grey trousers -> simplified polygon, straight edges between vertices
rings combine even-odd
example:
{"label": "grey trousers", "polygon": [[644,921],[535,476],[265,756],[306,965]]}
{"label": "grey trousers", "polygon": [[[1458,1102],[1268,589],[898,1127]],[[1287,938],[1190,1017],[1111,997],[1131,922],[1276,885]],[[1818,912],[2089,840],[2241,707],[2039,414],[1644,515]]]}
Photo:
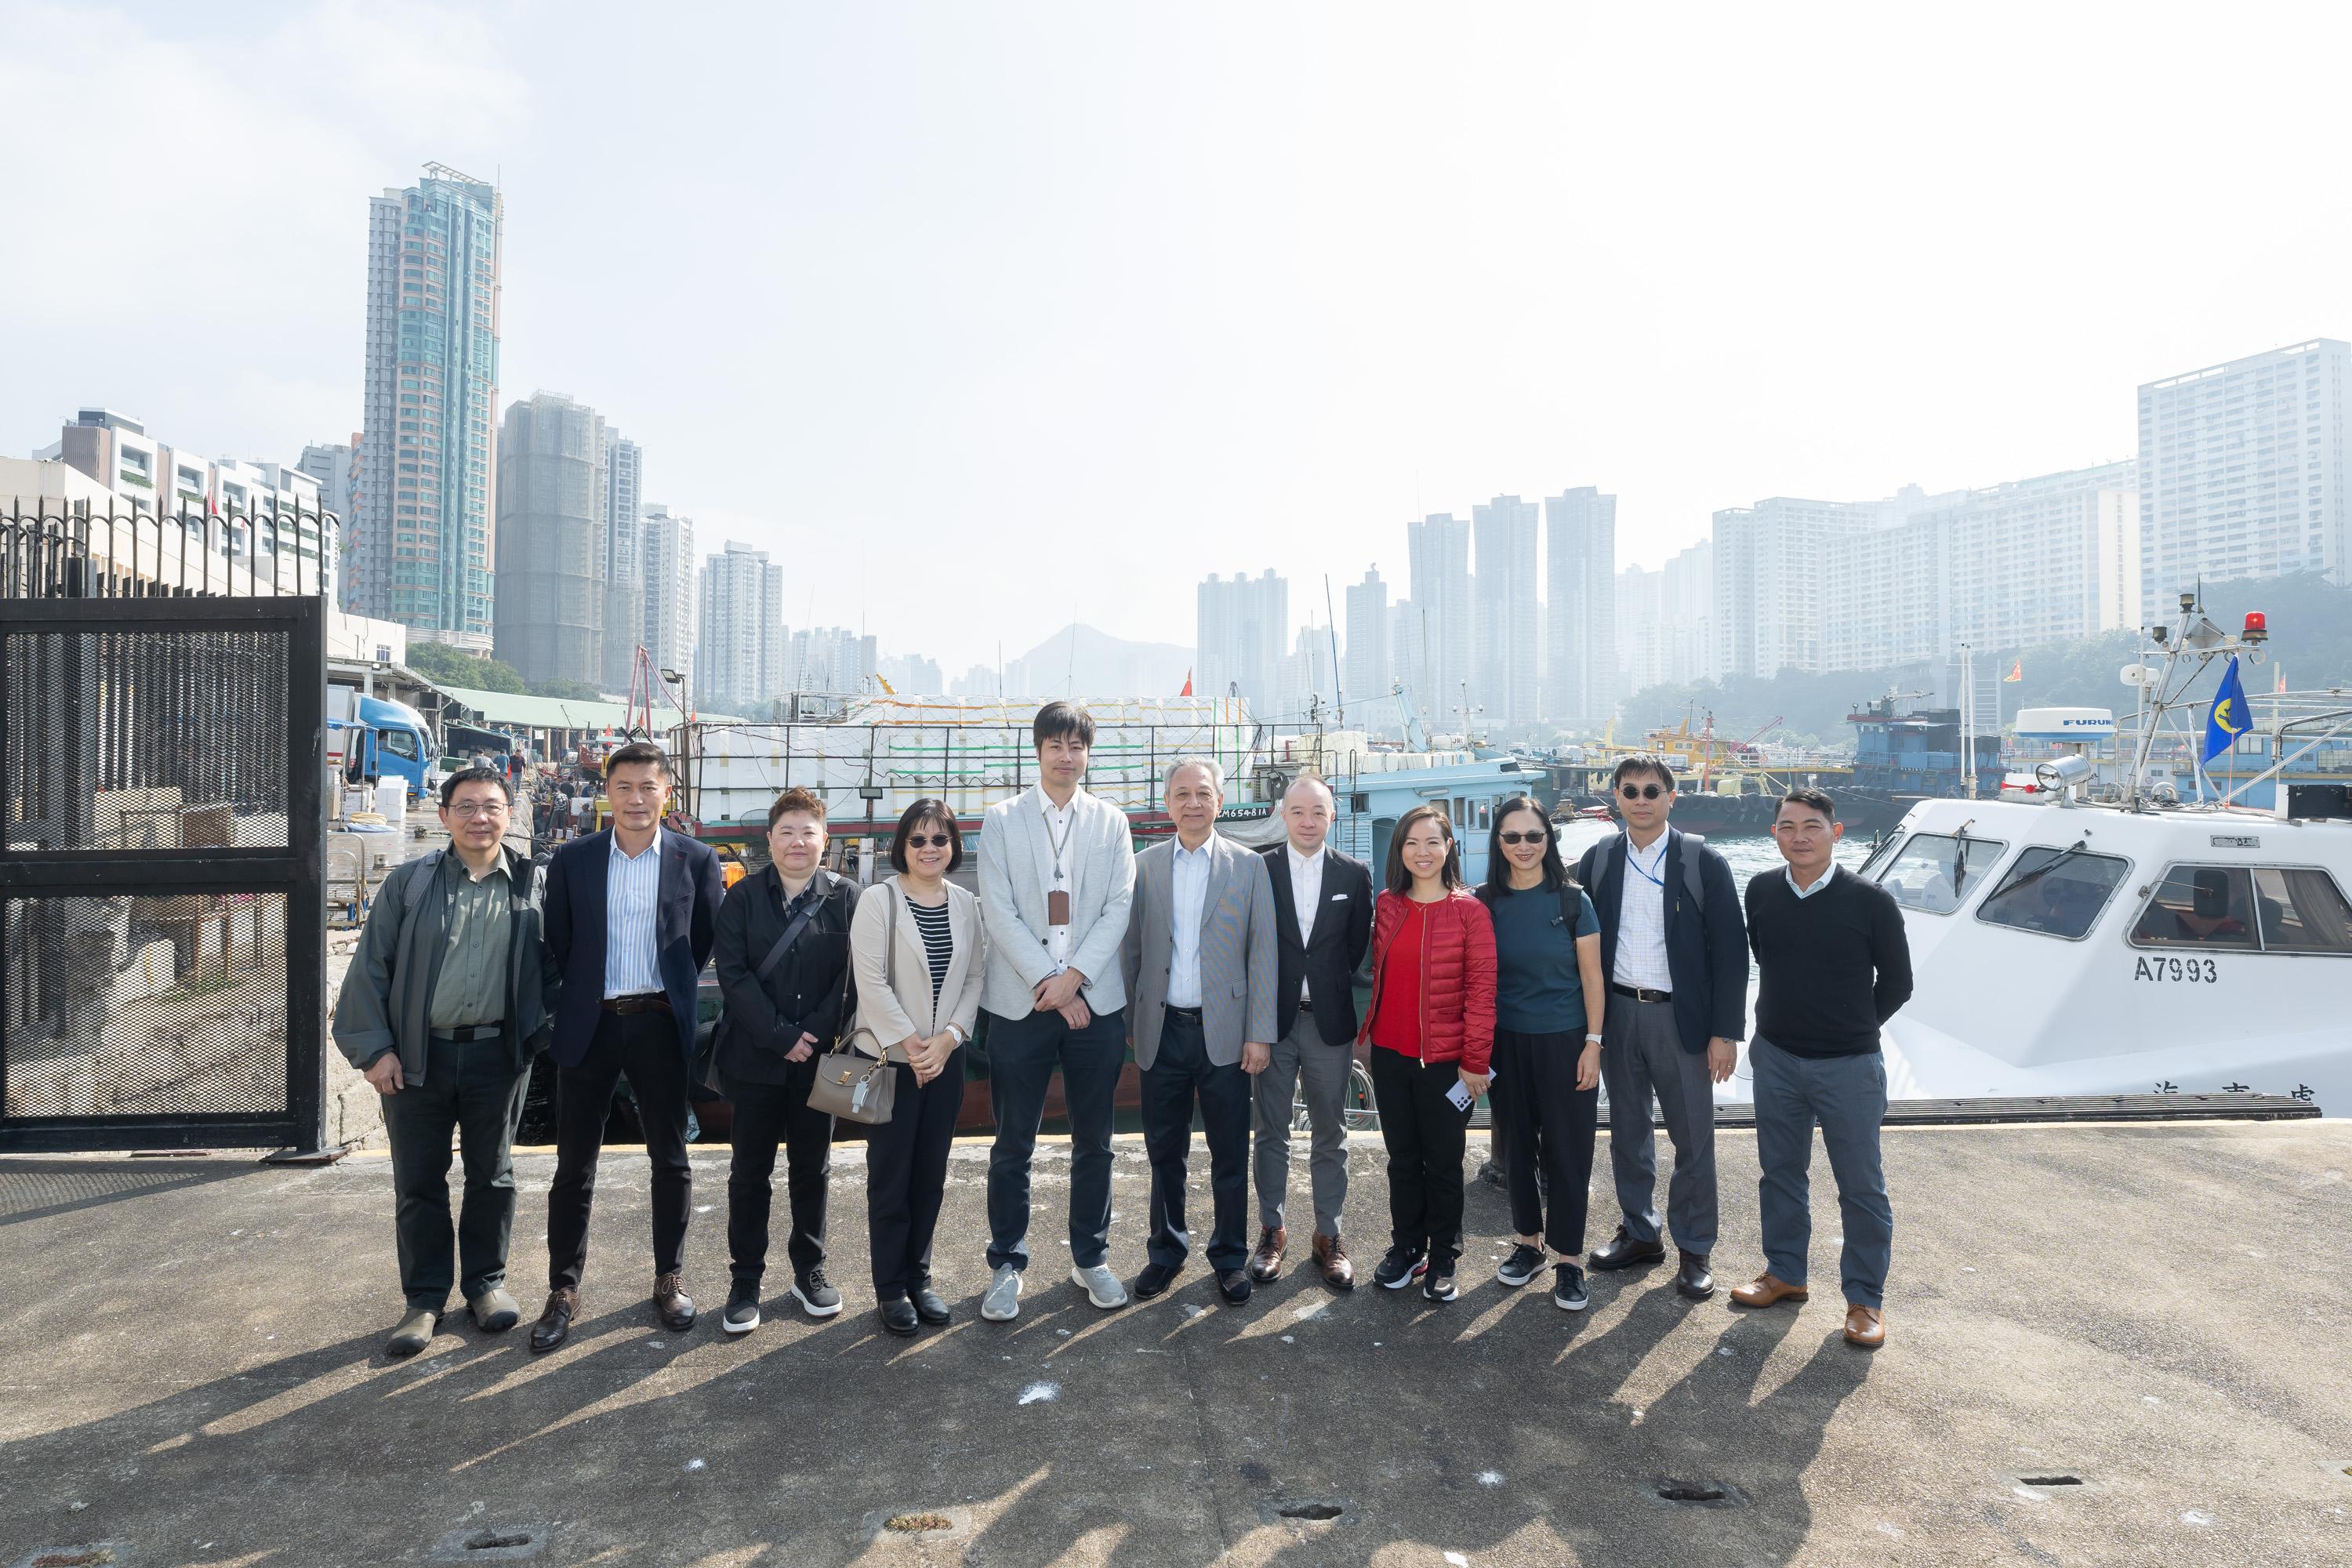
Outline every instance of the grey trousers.
{"label": "grey trousers", "polygon": [[1759,1202],[1763,1247],[1769,1272],[1790,1285],[1806,1285],[1811,1226],[1809,1173],[1814,1128],[1818,1123],[1837,1186],[1843,1232],[1841,1275],[1847,1302],[1879,1309],[1891,1260],[1892,1213],[1883,1171],[1879,1134],[1887,1102],[1885,1069],[1880,1053],[1822,1058],[1801,1057],[1781,1049],[1759,1036],[1750,1041],[1760,1177]]}
{"label": "grey trousers", "polygon": [[1273,1045],[1269,1067],[1256,1077],[1254,1087],[1255,1132],[1253,1163],[1262,1226],[1284,1226],[1295,1087],[1302,1084],[1312,1129],[1310,1172],[1316,1232],[1339,1237],[1348,1175],[1344,1112],[1352,1054],[1349,1045],[1328,1045],[1322,1040],[1308,1009],[1302,1004],[1292,1029]]}
{"label": "grey trousers", "polygon": [[1660,1220],[1654,1205],[1655,1163],[1652,1101],[1654,1097],[1674,1147],[1675,1158],[1668,1191],[1667,1221],[1676,1247],[1696,1255],[1711,1254],[1717,1238],[1718,1220],[1713,1093],[1704,1054],[1683,1049],[1671,1002],[1638,1002],[1612,992],[1606,1005],[1601,1069],[1610,1098],[1611,1158],[1624,1228],[1636,1241],[1652,1242],[1661,1239]]}

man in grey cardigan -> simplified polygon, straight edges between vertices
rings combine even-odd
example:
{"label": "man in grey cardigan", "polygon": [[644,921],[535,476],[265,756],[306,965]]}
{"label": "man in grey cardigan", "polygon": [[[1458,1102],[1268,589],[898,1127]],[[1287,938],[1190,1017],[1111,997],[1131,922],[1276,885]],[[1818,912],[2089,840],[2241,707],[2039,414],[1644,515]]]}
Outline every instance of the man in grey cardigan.
{"label": "man in grey cardigan", "polygon": [[[339,1048],[382,1095],[396,1203],[396,1241],[405,1313],[384,1348],[394,1358],[415,1354],[429,1343],[456,1282],[481,1330],[496,1332],[514,1326],[520,1309],[503,1287],[515,1205],[511,1152],[532,1057],[544,1037],[551,1012],[541,929],[541,879],[530,858],[503,844],[512,804],[509,785],[497,770],[469,766],[445,781],[438,811],[451,844],[394,868],[379,888],[335,1008],[331,1033]],[[447,1179],[456,1133],[467,1176],[462,1218],[453,1233]]]}
{"label": "man in grey cardigan", "polygon": [[987,809],[979,843],[979,889],[989,951],[982,997],[995,1136],[988,1175],[989,1263],[994,1273],[981,1307],[982,1318],[998,1322],[1016,1317],[1028,1247],[1032,1158],[1050,1078],[1059,1066],[1071,1132],[1070,1247],[1073,1279],[1099,1309],[1125,1305],[1127,1291],[1107,1265],[1114,1097],[1124,1060],[1126,1000],[1118,962],[1134,883],[1134,857],[1125,813],[1081,789],[1095,731],[1091,716],[1073,703],[1055,701],[1042,707],[1032,724],[1040,782],[1034,788]]}
{"label": "man in grey cardigan", "polygon": [[1177,834],[1138,855],[1135,891],[1121,957],[1132,1038],[1142,1078],[1142,1117],[1151,1170],[1150,1257],[1133,1289],[1139,1300],[1166,1292],[1190,1255],[1184,1198],[1192,1127],[1196,1101],[1210,1149],[1213,1226],[1205,1251],[1223,1300],[1238,1306],[1252,1293],[1246,1228],[1253,1077],[1267,1068],[1276,1031],[1278,959],[1276,913],[1265,859],[1214,832],[1223,800],[1223,769],[1213,758],[1181,758],[1166,773],[1163,802]]}

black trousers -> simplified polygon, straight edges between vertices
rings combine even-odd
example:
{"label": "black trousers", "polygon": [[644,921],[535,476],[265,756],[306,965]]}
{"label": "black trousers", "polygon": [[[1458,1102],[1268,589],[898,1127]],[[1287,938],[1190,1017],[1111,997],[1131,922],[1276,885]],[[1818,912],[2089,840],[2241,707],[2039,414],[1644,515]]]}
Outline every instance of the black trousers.
{"label": "black trousers", "polygon": [[1190,1253],[1185,1199],[1192,1131],[1196,1100],[1211,1155],[1212,1227],[1205,1253],[1212,1268],[1221,1273],[1243,1268],[1248,1258],[1247,1212],[1249,1140],[1253,1111],[1251,1079],[1238,1064],[1221,1066],[1210,1062],[1200,1019],[1171,1012],[1164,1015],[1154,1066],[1141,1073],[1141,1116],[1151,1173],[1148,1252],[1153,1262],[1181,1267]]}
{"label": "black trousers", "polygon": [[667,1012],[650,1011],[625,1016],[603,1013],[585,1055],[577,1066],[559,1068],[557,1081],[558,1163],[549,1198],[550,1289],[578,1289],[584,1270],[589,1221],[604,1128],[616,1084],[625,1075],[636,1101],[650,1162],[654,1265],[656,1275],[681,1270],[691,1202],[691,1173],[685,1138],[688,1114],[686,1066],[675,1024]]}
{"label": "black trousers", "polygon": [[[1497,1028],[1492,1059],[1497,1073],[1488,1092],[1516,1232],[1539,1236],[1555,1253],[1573,1257],[1583,1251],[1588,1214],[1588,1195],[1595,1148],[1599,1089],[1576,1089],[1576,1062],[1584,1044],[1581,1033],[1526,1034]],[[1546,1181],[1542,1188],[1536,1180],[1539,1163]]]}
{"label": "black trousers", "polygon": [[892,1121],[868,1128],[866,1142],[867,1204],[872,1276],[877,1300],[898,1300],[930,1283],[930,1253],[942,1201],[950,1145],[964,1095],[964,1055],[961,1047],[950,1056],[940,1075],[919,1089],[911,1066],[897,1065]]}
{"label": "black trousers", "polygon": [[1393,1243],[1400,1247],[1425,1251],[1432,1274],[1451,1275],[1460,1250],[1465,1187],[1463,1166],[1470,1111],[1456,1110],[1445,1095],[1460,1079],[1456,1062],[1428,1064],[1379,1046],[1370,1051],[1370,1066],[1386,1152]]}
{"label": "black trousers", "polygon": [[791,1228],[787,1243],[787,1256],[796,1276],[824,1262],[834,1117],[808,1108],[819,1052],[791,1067],[782,1086],[729,1080],[733,1113],[728,1226],[731,1277],[738,1283],[757,1284],[763,1276],[770,1242],[772,1173],[780,1143],[785,1153]]}
{"label": "black trousers", "polygon": [[[521,1115],[527,1073],[514,1068],[509,1044],[502,1037],[462,1044],[431,1041],[423,1082],[413,1081],[382,1100],[396,1201],[396,1242],[403,1292],[408,1308],[443,1311],[454,1282],[467,1301],[505,1282],[515,1203],[511,1145]],[[448,1181],[454,1132],[463,1162],[466,1191],[461,1217],[453,1230]]]}

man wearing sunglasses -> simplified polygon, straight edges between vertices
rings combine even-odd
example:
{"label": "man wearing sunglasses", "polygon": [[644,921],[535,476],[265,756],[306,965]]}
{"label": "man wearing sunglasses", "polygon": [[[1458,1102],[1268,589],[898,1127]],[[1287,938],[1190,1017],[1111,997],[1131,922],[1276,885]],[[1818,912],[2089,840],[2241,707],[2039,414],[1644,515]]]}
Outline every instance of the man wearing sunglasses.
{"label": "man wearing sunglasses", "polygon": [[1643,752],[1621,759],[1613,773],[1612,797],[1625,832],[1586,851],[1577,868],[1601,921],[1602,972],[1609,978],[1601,1068],[1609,1096],[1612,1163],[1622,1219],[1612,1242],[1590,1253],[1591,1268],[1613,1271],[1663,1261],[1664,1250],[1655,1197],[1654,1098],[1675,1150],[1665,1220],[1680,1254],[1675,1288],[1692,1300],[1707,1299],[1715,1289],[1708,1262],[1718,1227],[1712,1086],[1730,1079],[1745,1022],[1748,952],[1739,893],[1722,854],[1667,825],[1675,793],[1672,767],[1663,757]]}

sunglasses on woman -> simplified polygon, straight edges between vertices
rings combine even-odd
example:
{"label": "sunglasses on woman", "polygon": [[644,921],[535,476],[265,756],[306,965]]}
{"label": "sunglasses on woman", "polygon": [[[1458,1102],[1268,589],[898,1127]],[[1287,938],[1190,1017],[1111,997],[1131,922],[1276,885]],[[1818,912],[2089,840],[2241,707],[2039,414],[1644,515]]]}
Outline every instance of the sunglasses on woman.
{"label": "sunglasses on woman", "polygon": [[1550,837],[1549,833],[1538,831],[1527,831],[1507,830],[1499,834],[1500,842],[1506,846],[1536,845],[1545,843]]}
{"label": "sunglasses on woman", "polygon": [[909,848],[945,847],[950,844],[950,836],[943,832],[930,835],[912,834],[907,836],[905,842]]}
{"label": "sunglasses on woman", "polygon": [[1654,783],[1640,785],[1626,784],[1620,786],[1619,792],[1625,799],[1636,799],[1654,800],[1659,798],[1665,792],[1662,786]]}

